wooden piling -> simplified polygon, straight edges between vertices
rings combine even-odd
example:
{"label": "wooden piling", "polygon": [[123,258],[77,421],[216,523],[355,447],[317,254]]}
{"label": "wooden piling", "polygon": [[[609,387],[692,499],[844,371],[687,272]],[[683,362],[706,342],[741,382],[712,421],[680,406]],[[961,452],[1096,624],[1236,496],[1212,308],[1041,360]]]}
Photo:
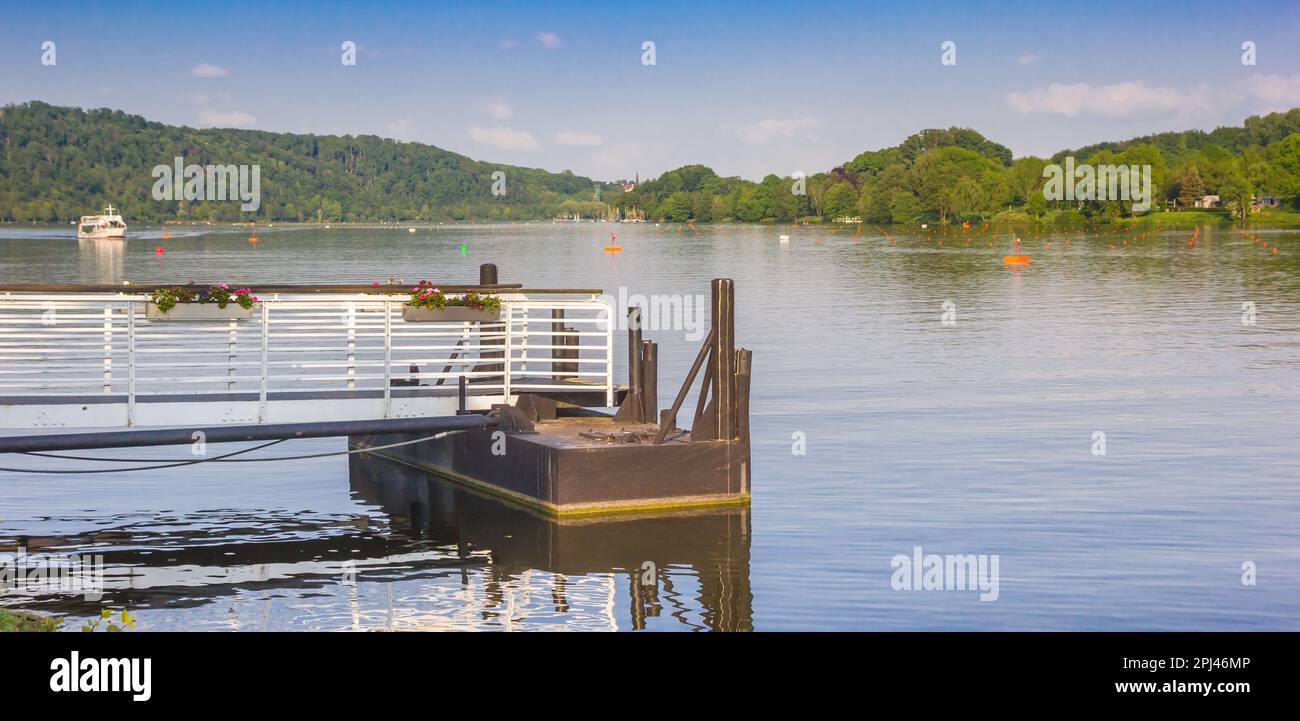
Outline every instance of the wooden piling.
{"label": "wooden piling", "polygon": [[628,392],[615,417],[619,422],[644,422],[642,394],[642,350],[641,309],[638,305],[627,308],[628,326]]}
{"label": "wooden piling", "polygon": [[[480,286],[498,286],[498,267],[493,263],[485,263],[480,265]],[[502,363],[481,363],[474,366],[473,370],[477,372],[492,373],[502,373],[506,366]],[[504,351],[495,351],[480,350],[480,359],[487,360],[504,359]],[[479,341],[481,346],[504,346],[504,337],[502,338],[483,338]],[[475,379],[476,382],[493,382],[492,377],[480,377]],[[480,321],[480,335],[485,334]],[[504,336],[504,329],[501,334]]]}
{"label": "wooden piling", "polygon": [[712,279],[712,302],[713,346],[710,359],[712,370],[712,395],[714,408],[713,439],[731,439],[735,437],[735,411],[734,362],[735,355],[734,336],[734,282],[728,278]]}
{"label": "wooden piling", "polygon": [[642,405],[642,423],[658,423],[657,387],[657,343],[650,341],[644,341],[642,347],[642,372],[641,397]]}

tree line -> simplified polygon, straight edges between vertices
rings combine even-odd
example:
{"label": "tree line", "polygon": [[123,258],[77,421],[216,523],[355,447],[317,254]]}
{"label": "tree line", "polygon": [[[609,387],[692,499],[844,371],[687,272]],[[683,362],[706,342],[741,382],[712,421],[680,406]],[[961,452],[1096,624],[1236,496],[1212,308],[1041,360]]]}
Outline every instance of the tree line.
{"label": "tree line", "polygon": [[[1062,151],[1049,158],[1014,157],[1009,149],[967,128],[925,129],[893,147],[866,151],[831,170],[806,177],[767,176],[758,182],[720,176],[704,165],[687,165],[624,192],[618,183],[602,183],[577,175],[481,162],[431,146],[369,136],[307,135],[231,129],[196,129],[163,125],[110,109],[83,110],[33,102],[0,108],[0,221],[50,221],[74,219],[112,201],[131,219],[248,220],[234,203],[152,200],[150,168],[182,155],[188,163],[261,164],[262,203],[254,218],[293,221],[434,221],[630,217],[666,222],[791,222],[806,218],[904,224],[989,219],[1106,222],[1122,217],[1192,206],[1205,195],[1217,195],[1238,218],[1245,215],[1254,199],[1268,197],[1296,209],[1300,190],[1300,109],[1247,118],[1241,127],[1163,133]],[[1151,166],[1151,208],[1135,208],[1132,200],[1074,201],[1044,199],[1044,167],[1071,156],[1077,164]],[[493,172],[504,172],[506,194],[493,194]]]}
{"label": "tree line", "polygon": [[[1206,195],[1217,195],[1238,218],[1248,211],[1253,199],[1272,197],[1295,209],[1300,190],[1300,108],[1247,119],[1242,127],[1222,127],[1210,132],[1196,130],[1165,133],[1059,152],[1050,158],[1013,157],[1009,149],[968,128],[928,129],[913,135],[895,147],[863,152],[836,169],[804,178],[770,175],[759,182],[721,177],[705,166],[692,165],[673,170],[618,197],[619,209],[635,208],[660,221],[715,221],[719,220],[791,222],[802,218],[853,219],[871,223],[912,223],[999,219],[1107,222],[1125,216],[1192,206]],[[1078,164],[1151,166],[1150,209],[1135,209],[1132,200],[1078,201],[1048,200],[1043,196],[1044,169],[1049,163],[1062,164],[1068,156]]]}
{"label": "tree line", "polygon": [[[432,146],[377,137],[278,133],[237,129],[198,129],[165,125],[110,109],[85,110],[33,102],[0,107],[0,221],[66,221],[97,212],[111,201],[128,220],[301,221],[423,221],[498,220],[555,217],[578,203],[590,203],[622,186],[600,183],[575,174],[481,162]],[[262,203],[256,213],[241,213],[239,203],[152,199],[153,167],[172,164],[179,155],[187,165],[260,165]],[[504,172],[504,194],[493,194],[496,171]]]}

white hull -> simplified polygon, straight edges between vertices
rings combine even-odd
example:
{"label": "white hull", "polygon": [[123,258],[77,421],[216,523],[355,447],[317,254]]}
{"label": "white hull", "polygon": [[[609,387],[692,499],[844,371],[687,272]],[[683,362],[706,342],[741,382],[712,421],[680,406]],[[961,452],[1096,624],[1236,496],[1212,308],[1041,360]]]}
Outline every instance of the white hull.
{"label": "white hull", "polygon": [[78,239],[103,240],[103,239],[114,240],[125,240],[125,228],[119,228],[117,229],[102,229],[89,232],[83,232],[79,231],[77,235]]}
{"label": "white hull", "polygon": [[123,221],[121,216],[116,214],[114,208],[110,205],[105,208],[106,214],[82,216],[77,225],[77,236],[79,240],[87,239],[92,240],[124,240],[127,227]]}

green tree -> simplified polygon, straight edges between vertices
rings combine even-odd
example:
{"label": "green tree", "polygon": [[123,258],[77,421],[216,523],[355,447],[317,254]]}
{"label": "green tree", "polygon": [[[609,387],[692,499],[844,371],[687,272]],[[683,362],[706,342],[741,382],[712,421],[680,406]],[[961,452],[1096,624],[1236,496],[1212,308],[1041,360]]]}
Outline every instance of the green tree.
{"label": "green tree", "polygon": [[1300,195],[1300,134],[1293,133],[1285,138],[1269,145],[1267,151],[1269,165],[1268,186],[1272,192],[1282,198],[1296,200]]}
{"label": "green tree", "polygon": [[826,219],[835,220],[842,217],[850,217],[858,214],[855,211],[858,199],[858,193],[849,182],[841,182],[832,186],[826,192],[823,202],[823,214]]}
{"label": "green tree", "polygon": [[1178,199],[1180,205],[1191,207],[1205,196],[1205,187],[1195,166],[1191,166],[1182,175]]}

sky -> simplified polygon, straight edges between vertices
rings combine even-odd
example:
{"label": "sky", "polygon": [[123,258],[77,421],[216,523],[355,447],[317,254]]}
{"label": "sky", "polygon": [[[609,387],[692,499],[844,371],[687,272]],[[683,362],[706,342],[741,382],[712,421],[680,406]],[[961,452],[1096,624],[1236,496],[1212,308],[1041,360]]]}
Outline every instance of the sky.
{"label": "sky", "polygon": [[[653,176],[693,162],[748,179],[825,171],[867,150],[891,146],[924,127],[972,127],[1023,157],[1162,131],[1237,125],[1247,116],[1300,106],[1300,2],[994,2],[565,2],[273,3],[31,2],[6,0],[0,12],[0,104],[40,100],[54,104],[118,109],[167,124],[326,134],[369,134],[431,144],[477,159],[573,172],[603,180]],[[355,65],[343,64],[346,41],[356,43]],[[1254,64],[1243,64],[1243,43],[1254,43]],[[54,42],[54,64],[43,64],[45,42]],[[646,64],[646,42],[654,43],[654,63]]]}

